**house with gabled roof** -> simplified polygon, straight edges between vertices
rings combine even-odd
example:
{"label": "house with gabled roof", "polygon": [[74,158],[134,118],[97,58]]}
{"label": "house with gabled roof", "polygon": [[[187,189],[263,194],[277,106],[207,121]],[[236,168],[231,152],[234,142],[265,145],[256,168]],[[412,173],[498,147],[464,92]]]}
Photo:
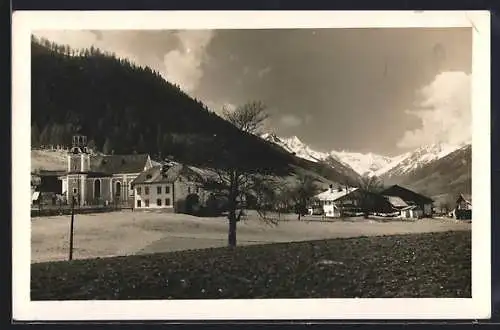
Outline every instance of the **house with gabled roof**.
{"label": "house with gabled roof", "polygon": [[153,166],[152,162],[149,155],[145,154],[111,155],[94,155],[87,149],[85,136],[78,135],[73,137],[73,145],[67,156],[67,170],[66,174],[60,177],[62,184],[62,191],[68,201],[74,198],[79,205],[105,205],[113,203],[120,204],[131,205],[134,199],[134,195],[131,183],[139,174]]}
{"label": "house with gabled roof", "polygon": [[370,192],[356,187],[342,187],[334,188],[332,184],[329,189],[315,196],[323,209],[323,214],[327,217],[340,217],[344,213],[355,215],[357,214],[361,214],[366,211],[369,213],[388,213],[393,211],[388,202],[380,195],[374,192]]}
{"label": "house with gabled roof", "polygon": [[131,182],[134,193],[134,210],[161,210],[171,212],[195,213],[199,207],[205,204],[209,194],[204,187],[203,182],[205,176],[203,170],[190,166],[185,165],[170,161],[162,164],[154,166],[142,172]]}
{"label": "house with gabled roof", "polygon": [[380,192],[392,203],[400,211],[401,217],[407,218],[411,218],[432,217],[432,211],[433,201],[431,198],[415,192],[411,190],[398,185],[394,185]]}
{"label": "house with gabled roof", "polygon": [[469,220],[473,219],[472,218],[472,202],[471,195],[469,194],[465,194],[461,193],[458,197],[456,201],[456,206],[454,210],[454,215],[456,219]]}

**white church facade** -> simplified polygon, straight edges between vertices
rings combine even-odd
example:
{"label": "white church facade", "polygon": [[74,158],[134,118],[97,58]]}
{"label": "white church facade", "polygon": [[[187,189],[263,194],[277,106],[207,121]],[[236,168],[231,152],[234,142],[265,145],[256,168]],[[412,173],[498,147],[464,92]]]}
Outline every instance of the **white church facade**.
{"label": "white church facade", "polygon": [[153,166],[149,155],[145,154],[119,155],[92,155],[87,148],[87,140],[85,136],[79,135],[73,137],[72,147],[67,157],[67,171],[66,175],[61,177],[63,194],[69,202],[74,197],[78,205],[103,205],[115,203],[123,204],[128,203],[132,204],[134,201],[134,191],[131,184],[133,180],[137,178],[141,172],[145,171]]}

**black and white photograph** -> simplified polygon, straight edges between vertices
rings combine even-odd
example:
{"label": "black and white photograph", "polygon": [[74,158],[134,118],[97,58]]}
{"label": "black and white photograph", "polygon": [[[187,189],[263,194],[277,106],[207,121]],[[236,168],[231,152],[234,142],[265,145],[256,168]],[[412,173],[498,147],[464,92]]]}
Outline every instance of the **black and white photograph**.
{"label": "black and white photograph", "polygon": [[[72,317],[181,319],[228,318],[274,319],[345,318],[441,318],[486,317],[489,312],[490,287],[489,90],[489,17],[487,12],[450,12],[268,13],[263,16],[249,12],[135,13],[137,21],[125,13],[71,14],[28,13],[14,18],[13,175],[13,208],[13,284],[20,316],[54,319]],[[125,304],[139,301],[140,309]]]}

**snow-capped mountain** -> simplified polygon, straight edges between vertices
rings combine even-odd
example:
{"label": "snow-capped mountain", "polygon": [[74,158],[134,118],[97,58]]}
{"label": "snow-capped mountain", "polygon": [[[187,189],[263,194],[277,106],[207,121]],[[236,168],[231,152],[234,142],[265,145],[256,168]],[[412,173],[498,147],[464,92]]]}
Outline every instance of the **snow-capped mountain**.
{"label": "snow-capped mountain", "polygon": [[372,153],[371,152],[366,154],[353,152],[341,151],[331,151],[330,154],[333,157],[344,163],[349,165],[354,170],[361,175],[371,175],[383,168],[394,161],[394,159],[389,157],[384,156]]}
{"label": "snow-capped mountain", "polygon": [[459,194],[463,193],[470,194],[472,182],[471,164],[472,158],[472,147],[470,143],[465,145],[443,157],[426,163],[401,175],[387,173],[382,178],[385,185],[399,184],[418,192],[431,197],[435,200],[435,205],[439,205],[443,202],[453,202]]}
{"label": "snow-capped mountain", "polygon": [[311,161],[315,162],[322,161],[328,158],[329,154],[327,153],[316,151],[312,149],[301,141],[297,136],[289,137],[286,138],[280,137],[274,134],[266,133],[261,136],[261,138],[268,141],[276,144],[280,146],[289,152],[294,154],[298,157]]}
{"label": "snow-capped mountain", "polygon": [[374,172],[374,174],[380,177],[389,178],[395,176],[401,176],[412,172],[428,164],[443,158],[455,151],[471,144],[470,142],[460,143],[455,145],[443,143],[438,143],[420,147],[413,151],[405,153],[394,158],[392,162]]}
{"label": "snow-capped mountain", "polygon": [[322,161],[327,161],[332,158],[351,168],[360,175],[367,174],[371,174],[380,169],[386,166],[394,160],[392,158],[370,153],[366,154],[344,151],[337,151],[323,152],[314,150],[304,143],[296,136],[284,138],[273,134],[267,133],[260,136],[266,140],[272,142],[280,146],[289,152],[294,154],[298,157],[315,162]]}
{"label": "snow-capped mountain", "polygon": [[388,157],[372,153],[367,154],[344,151],[337,151],[333,150],[329,152],[316,151],[304,143],[296,136],[284,138],[271,133],[267,133],[260,136],[264,139],[280,146],[289,152],[294,154],[298,157],[315,162],[323,161],[327,161],[332,158],[351,168],[360,175],[374,175],[388,177],[404,175],[413,171],[427,164],[442,158],[462,147],[470,144],[470,141],[460,144],[454,145],[442,143],[423,146],[413,151],[405,153],[395,157]]}

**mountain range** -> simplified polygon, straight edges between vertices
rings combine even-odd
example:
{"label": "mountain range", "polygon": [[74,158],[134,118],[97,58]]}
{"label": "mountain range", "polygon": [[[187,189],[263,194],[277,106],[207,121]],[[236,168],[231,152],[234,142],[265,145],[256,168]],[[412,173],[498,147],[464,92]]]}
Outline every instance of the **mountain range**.
{"label": "mountain range", "polygon": [[351,168],[359,175],[377,176],[386,184],[402,184],[434,197],[441,196],[455,195],[462,192],[470,193],[470,185],[471,141],[455,145],[440,143],[422,146],[412,151],[404,153],[394,157],[389,157],[372,153],[363,153],[333,150],[328,152],[317,151],[301,141],[297,136],[289,137],[280,137],[273,133],[265,133],[260,137],[266,140],[278,145],[287,151],[301,158],[314,162],[326,162],[334,160]]}
{"label": "mountain range", "polygon": [[[163,79],[160,74],[146,67],[139,67],[128,61],[92,48],[87,50],[73,50],[68,47],[33,38],[31,46],[31,146],[42,149],[46,146],[68,145],[74,133],[86,134],[92,148],[103,153],[149,153],[153,159],[160,160],[166,156],[172,157],[178,161],[199,166],[225,166],[234,161],[239,166],[250,167],[255,166],[292,174],[303,173],[314,176],[323,183],[356,184],[362,175],[377,175],[386,183],[400,183],[432,196],[445,196],[459,192],[470,193],[470,168],[471,150],[470,143],[456,146],[441,144],[422,147],[395,157],[388,157],[371,153],[364,154],[346,151],[318,151],[304,143],[297,137],[283,138],[271,133],[258,136],[242,132],[212,111],[200,101],[189,96],[177,86]],[[227,159],[226,154],[232,155],[232,159]],[[43,158],[41,164],[47,165]]]}

